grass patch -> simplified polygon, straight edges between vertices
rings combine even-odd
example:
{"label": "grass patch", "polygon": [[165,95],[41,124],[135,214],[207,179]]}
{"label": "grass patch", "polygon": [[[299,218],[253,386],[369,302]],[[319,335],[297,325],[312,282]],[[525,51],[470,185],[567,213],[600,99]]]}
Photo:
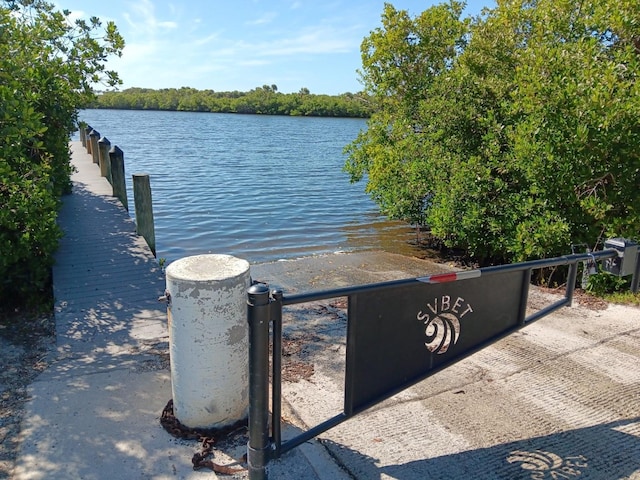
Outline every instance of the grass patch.
{"label": "grass patch", "polygon": [[619,292],[608,293],[601,296],[607,302],[625,305],[636,306],[640,306],[640,292],[635,294],[629,291],[617,291]]}

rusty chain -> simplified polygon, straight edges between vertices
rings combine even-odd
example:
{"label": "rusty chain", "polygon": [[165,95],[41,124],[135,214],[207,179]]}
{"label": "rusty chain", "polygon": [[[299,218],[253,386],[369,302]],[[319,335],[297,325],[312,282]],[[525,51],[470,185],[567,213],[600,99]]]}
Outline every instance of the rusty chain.
{"label": "rusty chain", "polygon": [[[193,455],[192,462],[194,471],[206,468],[220,474],[229,475],[245,471],[246,467],[231,467],[215,463],[212,459],[216,443],[222,438],[243,429],[247,429],[248,424],[246,419],[220,429],[206,429],[190,428],[181,424],[174,414],[173,405],[173,399],[170,399],[161,414],[160,423],[167,432],[176,438],[198,440],[201,444],[201,450]],[[246,463],[246,454],[242,459],[238,460],[239,463]]]}

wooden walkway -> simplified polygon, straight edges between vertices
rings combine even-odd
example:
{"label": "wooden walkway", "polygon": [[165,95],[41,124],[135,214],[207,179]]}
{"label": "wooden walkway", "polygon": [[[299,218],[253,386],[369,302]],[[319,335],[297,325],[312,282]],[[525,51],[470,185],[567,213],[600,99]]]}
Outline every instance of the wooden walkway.
{"label": "wooden walkway", "polygon": [[160,425],[159,416],[171,396],[166,307],[157,301],[165,288],[164,275],[147,245],[135,232],[135,225],[119,201],[111,196],[111,187],[80,143],[73,142],[72,147],[72,164],[78,170],[72,175],[73,193],[64,197],[58,222],[64,232],[53,269],[53,284],[55,300],[56,346],[51,350],[47,368],[32,385],[22,428],[23,439],[13,478],[17,480],[85,478],[99,479],[118,478],[158,478],[172,471],[190,472],[189,458]]}
{"label": "wooden walkway", "polygon": [[77,171],[73,175],[73,193],[66,197],[57,221],[64,231],[53,270],[53,280],[58,348],[59,353],[78,355],[116,349],[121,353],[140,352],[160,342],[166,342],[166,308],[156,300],[165,290],[164,276],[156,260],[143,239],[135,233],[135,224],[120,202],[112,196],[111,186],[105,178],[100,177],[99,169],[80,142],[72,142],[72,162]]}

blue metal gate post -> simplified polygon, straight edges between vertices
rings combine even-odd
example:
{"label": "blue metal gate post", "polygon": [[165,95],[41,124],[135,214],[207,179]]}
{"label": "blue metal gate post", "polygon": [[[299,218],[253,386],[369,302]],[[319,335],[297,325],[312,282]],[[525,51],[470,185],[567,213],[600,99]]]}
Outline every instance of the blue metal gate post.
{"label": "blue metal gate post", "polygon": [[267,480],[266,466],[269,460],[271,447],[269,439],[269,371],[269,340],[270,306],[269,287],[264,284],[254,284],[248,290],[248,311],[247,315],[249,332],[249,440],[247,448],[247,461],[250,480]]}

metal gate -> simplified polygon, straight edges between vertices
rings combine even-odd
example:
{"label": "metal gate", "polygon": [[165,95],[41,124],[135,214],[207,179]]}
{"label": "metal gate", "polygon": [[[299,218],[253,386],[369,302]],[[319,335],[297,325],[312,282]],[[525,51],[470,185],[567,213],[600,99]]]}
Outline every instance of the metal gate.
{"label": "metal gate", "polygon": [[[268,462],[376,404],[562,307],[571,305],[579,263],[602,261],[604,270],[619,275],[633,274],[632,289],[637,292],[640,277],[637,244],[623,239],[614,239],[606,242],[603,251],[451,273],[287,296],[260,283],[251,286],[248,291],[250,404],[249,409],[249,438],[247,458],[250,480],[265,479]],[[281,435],[282,306],[346,296],[348,300],[344,404],[343,411],[322,423],[283,443]],[[526,309],[532,270],[558,266],[568,266],[566,290],[563,298],[526,317]],[[270,326],[272,335],[272,371],[271,422],[269,422],[269,353]],[[378,355],[382,346],[387,355]],[[395,362],[386,361],[391,355]]]}

